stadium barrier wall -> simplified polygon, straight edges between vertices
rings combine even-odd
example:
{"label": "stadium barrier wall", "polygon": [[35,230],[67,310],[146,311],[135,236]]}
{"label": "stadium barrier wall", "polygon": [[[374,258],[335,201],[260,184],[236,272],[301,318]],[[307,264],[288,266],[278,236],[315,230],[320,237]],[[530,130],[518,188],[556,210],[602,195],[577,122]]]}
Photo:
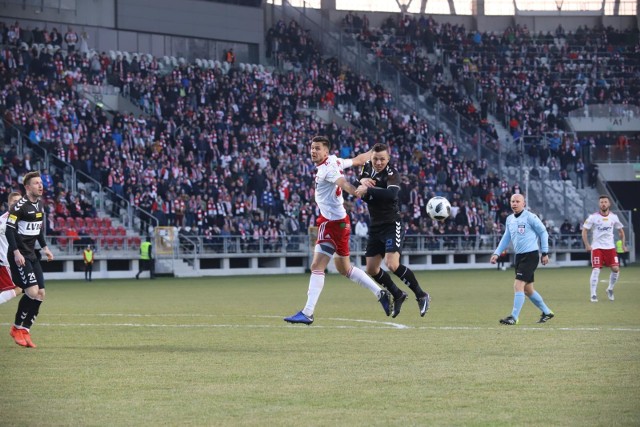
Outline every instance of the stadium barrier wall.
{"label": "stadium barrier wall", "polygon": [[[178,277],[190,277],[289,274],[308,272],[313,249],[308,235],[283,237],[277,242],[256,241],[256,247],[249,247],[236,236],[220,239],[218,243],[206,245],[194,235],[188,241],[176,239],[173,250],[156,254],[156,274]],[[432,236],[409,236],[402,257],[402,263],[417,271],[432,270],[491,269],[497,266],[488,263],[498,241],[498,237],[486,236],[473,242],[465,241],[463,236],[447,236],[450,242],[434,241]],[[132,248],[117,250],[101,249],[98,242],[93,271],[93,279],[132,279],[139,270],[138,252]],[[61,251],[53,244],[55,260],[51,262],[42,262],[47,280],[70,279],[84,279],[84,265],[80,247]],[[583,250],[580,236],[573,236],[551,243],[551,262],[547,267],[589,266],[588,253]],[[366,262],[364,255],[365,240],[356,236],[352,236],[352,263],[363,268]],[[328,271],[335,273],[335,268],[332,262]],[[147,271],[140,278],[148,278]],[[195,247],[189,247],[195,241]],[[156,243],[155,248],[162,248]]]}

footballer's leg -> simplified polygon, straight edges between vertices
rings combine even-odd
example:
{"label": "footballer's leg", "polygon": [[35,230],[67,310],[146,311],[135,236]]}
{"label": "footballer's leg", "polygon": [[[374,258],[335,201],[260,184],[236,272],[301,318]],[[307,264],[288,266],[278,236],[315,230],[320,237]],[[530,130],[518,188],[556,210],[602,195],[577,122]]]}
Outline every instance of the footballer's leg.
{"label": "footballer's leg", "polygon": [[295,314],[283,319],[289,323],[300,323],[309,325],[313,323],[315,307],[318,301],[324,286],[325,278],[325,270],[329,262],[334,251],[333,245],[324,243],[322,244],[317,244],[311,267],[311,275],[309,281],[307,302],[302,310]]}
{"label": "footballer's leg", "polygon": [[[404,283],[409,287],[416,297],[418,304],[421,318],[426,314],[430,307],[431,296],[422,289],[412,270],[400,263],[401,247],[403,234],[400,222],[396,222],[395,231],[393,236],[387,240],[387,245],[385,249],[385,262],[388,268]],[[400,232],[400,238],[396,238],[399,234]]]}

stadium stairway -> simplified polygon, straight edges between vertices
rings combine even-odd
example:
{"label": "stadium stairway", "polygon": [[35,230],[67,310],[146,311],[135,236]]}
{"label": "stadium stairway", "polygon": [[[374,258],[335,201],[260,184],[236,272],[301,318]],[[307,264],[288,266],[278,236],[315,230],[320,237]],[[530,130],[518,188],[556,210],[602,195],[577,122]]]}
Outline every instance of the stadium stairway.
{"label": "stadium stairway", "polygon": [[201,275],[198,271],[183,260],[179,259],[169,259],[157,258],[155,267],[157,275],[173,274],[174,277],[201,277]]}

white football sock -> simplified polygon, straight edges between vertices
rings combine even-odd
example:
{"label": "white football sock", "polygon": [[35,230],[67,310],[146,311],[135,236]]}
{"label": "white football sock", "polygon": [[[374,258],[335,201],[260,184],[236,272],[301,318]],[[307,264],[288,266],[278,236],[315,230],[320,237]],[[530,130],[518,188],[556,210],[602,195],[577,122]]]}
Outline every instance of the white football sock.
{"label": "white football sock", "polygon": [[4,303],[12,299],[17,295],[14,289],[10,289],[2,292],[0,292],[0,304]]}
{"label": "white football sock", "polygon": [[315,310],[315,307],[318,301],[323,288],[324,287],[325,275],[324,271],[320,270],[313,270],[311,274],[309,282],[308,295],[307,303],[302,311],[306,316],[312,316]]}
{"label": "white football sock", "polygon": [[595,267],[592,271],[590,280],[591,296],[597,295],[597,289],[600,271],[600,269],[597,269]]}
{"label": "white football sock", "polygon": [[362,270],[354,266],[353,265],[350,272],[347,277],[354,282],[358,284],[364,288],[369,290],[373,293],[379,298],[381,289],[379,285],[369,276]]}
{"label": "white football sock", "polygon": [[619,272],[611,272],[609,280],[609,283],[608,290],[613,290],[616,283],[617,283],[619,276]]}

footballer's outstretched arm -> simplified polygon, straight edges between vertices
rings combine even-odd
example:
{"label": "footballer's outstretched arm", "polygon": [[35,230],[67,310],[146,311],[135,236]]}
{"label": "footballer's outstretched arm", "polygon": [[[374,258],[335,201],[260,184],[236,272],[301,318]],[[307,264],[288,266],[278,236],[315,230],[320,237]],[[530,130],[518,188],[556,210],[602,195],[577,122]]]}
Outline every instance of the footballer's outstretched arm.
{"label": "footballer's outstretched arm", "polygon": [[335,181],[336,185],[346,192],[357,197],[359,197],[356,193],[356,187],[354,186],[350,183],[342,176]]}
{"label": "footballer's outstretched arm", "polygon": [[352,166],[356,167],[363,166],[367,161],[371,160],[372,152],[372,150],[369,151],[361,154],[351,159],[352,161]]}

